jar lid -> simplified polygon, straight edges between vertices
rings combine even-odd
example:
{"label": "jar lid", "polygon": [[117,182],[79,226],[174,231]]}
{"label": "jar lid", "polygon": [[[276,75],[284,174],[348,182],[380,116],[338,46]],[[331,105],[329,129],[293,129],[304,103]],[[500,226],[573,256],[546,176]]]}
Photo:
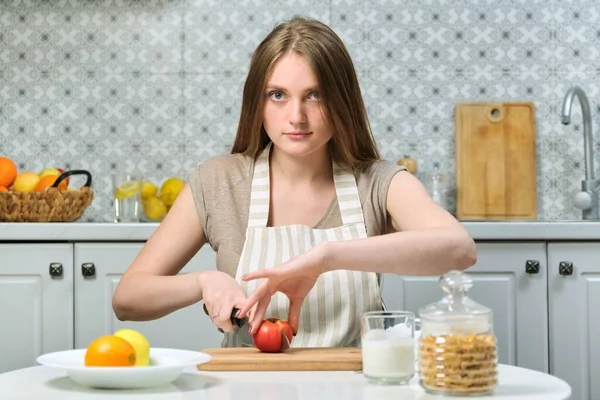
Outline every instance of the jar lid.
{"label": "jar lid", "polygon": [[460,322],[460,320],[472,320],[482,318],[486,320],[491,319],[492,310],[476,302],[467,296],[467,292],[473,285],[472,279],[466,274],[457,270],[452,270],[440,277],[439,283],[445,295],[440,301],[427,305],[419,310],[420,318],[433,320],[441,322]]}

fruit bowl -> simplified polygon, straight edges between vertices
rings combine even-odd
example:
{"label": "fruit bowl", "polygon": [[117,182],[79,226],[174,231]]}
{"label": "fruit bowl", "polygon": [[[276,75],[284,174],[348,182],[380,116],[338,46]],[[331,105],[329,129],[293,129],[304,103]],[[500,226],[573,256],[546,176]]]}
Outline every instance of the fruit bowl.
{"label": "fruit bowl", "polygon": [[193,367],[210,361],[211,357],[206,353],[176,349],[156,348],[150,348],[150,362],[149,366],[131,367],[84,367],[84,360],[86,349],[79,349],[45,354],[37,358],[37,364],[65,370],[70,379],[82,386],[105,389],[139,389],[171,383],[178,378],[186,367]]}
{"label": "fruit bowl", "polygon": [[185,186],[185,180],[178,178],[172,177],[166,179],[159,187],[153,183],[148,181],[142,182],[141,198],[142,204],[142,209],[140,217],[143,222],[150,222],[155,223],[163,220],[178,196]]}

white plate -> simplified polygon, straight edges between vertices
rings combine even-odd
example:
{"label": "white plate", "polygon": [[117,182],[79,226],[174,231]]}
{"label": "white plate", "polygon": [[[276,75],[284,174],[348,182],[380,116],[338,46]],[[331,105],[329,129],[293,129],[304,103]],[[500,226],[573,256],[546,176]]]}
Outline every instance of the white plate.
{"label": "white plate", "polygon": [[185,368],[208,362],[212,358],[207,354],[198,352],[175,349],[151,348],[150,353],[150,365],[143,367],[84,367],[84,356],[87,349],[79,349],[45,354],[37,358],[38,363],[45,366],[64,369],[69,377],[78,384],[85,386],[97,388],[123,389],[142,388],[170,383],[180,376]]}

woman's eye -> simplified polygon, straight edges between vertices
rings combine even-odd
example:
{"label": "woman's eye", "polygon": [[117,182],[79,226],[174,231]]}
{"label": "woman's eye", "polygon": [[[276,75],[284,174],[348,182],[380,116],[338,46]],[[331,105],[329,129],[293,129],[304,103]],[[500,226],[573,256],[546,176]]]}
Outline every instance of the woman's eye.
{"label": "woman's eye", "polygon": [[278,91],[274,91],[270,93],[269,92],[269,96],[272,100],[276,101],[280,101],[284,98],[284,94],[282,92]]}
{"label": "woman's eye", "polygon": [[312,100],[319,100],[319,93],[317,92],[312,92],[309,94],[309,98]]}

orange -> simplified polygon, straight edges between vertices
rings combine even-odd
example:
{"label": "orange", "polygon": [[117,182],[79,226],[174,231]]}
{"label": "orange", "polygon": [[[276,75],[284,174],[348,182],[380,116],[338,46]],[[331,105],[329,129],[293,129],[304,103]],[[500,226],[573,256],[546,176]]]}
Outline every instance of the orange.
{"label": "orange", "polygon": [[[53,185],[59,175],[45,175],[40,179],[35,188],[34,191],[40,192],[45,190]],[[67,184],[66,180],[62,180],[58,187],[59,190],[66,190],[67,188]]]}
{"label": "orange", "polygon": [[106,335],[98,338],[91,342],[86,351],[84,361],[84,366],[95,367],[131,367],[135,365],[136,361],[136,356],[134,348],[126,339],[112,335]]}
{"label": "orange", "polygon": [[6,192],[9,190],[5,187],[0,185],[0,192]]}
{"label": "orange", "polygon": [[0,186],[3,186],[7,188],[11,186],[13,182],[17,175],[17,167],[15,163],[11,159],[4,157],[0,157]]}

